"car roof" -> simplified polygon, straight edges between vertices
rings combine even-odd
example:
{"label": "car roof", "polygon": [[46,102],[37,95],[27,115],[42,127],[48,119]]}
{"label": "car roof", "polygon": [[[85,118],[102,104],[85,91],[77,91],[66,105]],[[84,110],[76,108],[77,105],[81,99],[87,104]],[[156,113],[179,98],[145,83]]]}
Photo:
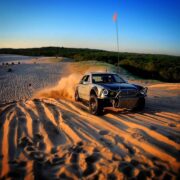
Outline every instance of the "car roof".
{"label": "car roof", "polygon": [[89,75],[98,74],[117,74],[113,72],[88,72],[90,73],[86,73],[85,75]]}

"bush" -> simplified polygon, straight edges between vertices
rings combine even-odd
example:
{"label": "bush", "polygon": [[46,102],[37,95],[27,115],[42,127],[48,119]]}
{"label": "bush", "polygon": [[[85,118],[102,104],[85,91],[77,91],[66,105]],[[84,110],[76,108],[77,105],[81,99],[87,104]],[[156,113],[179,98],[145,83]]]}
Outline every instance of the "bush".
{"label": "bush", "polygon": [[142,61],[142,60],[133,59],[129,60],[124,60],[120,62],[121,66],[130,71],[131,71],[131,73],[138,75],[144,78],[148,78],[157,79],[170,82],[180,82],[180,76],[178,76],[178,74],[180,71],[180,60],[173,58],[169,58],[172,60],[162,59],[164,58],[160,58],[156,59],[146,59]]}

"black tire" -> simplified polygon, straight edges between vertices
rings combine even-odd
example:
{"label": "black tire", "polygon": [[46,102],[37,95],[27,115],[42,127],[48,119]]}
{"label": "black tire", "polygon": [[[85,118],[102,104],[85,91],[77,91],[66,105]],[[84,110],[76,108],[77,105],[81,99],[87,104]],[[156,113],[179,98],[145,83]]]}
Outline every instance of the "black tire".
{"label": "black tire", "polygon": [[133,110],[138,111],[142,111],[145,107],[145,98],[143,97],[144,98],[139,98],[139,99],[136,106]]}
{"label": "black tire", "polygon": [[78,95],[78,90],[76,88],[75,93],[75,94],[74,98],[76,102],[80,101],[79,94]]}
{"label": "black tire", "polygon": [[96,115],[102,115],[103,113],[103,108],[104,108],[101,100],[100,100],[95,96],[97,95],[91,95],[90,97],[89,106],[89,110],[91,114]]}

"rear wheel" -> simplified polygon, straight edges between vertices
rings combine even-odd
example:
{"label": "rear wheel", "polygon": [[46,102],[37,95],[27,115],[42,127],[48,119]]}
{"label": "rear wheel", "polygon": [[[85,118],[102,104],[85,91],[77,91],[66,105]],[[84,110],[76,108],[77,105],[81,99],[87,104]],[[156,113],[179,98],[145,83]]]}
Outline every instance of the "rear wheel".
{"label": "rear wheel", "polygon": [[89,106],[90,113],[94,115],[102,115],[103,111],[103,106],[102,101],[98,99],[95,95],[91,95],[90,97]]}
{"label": "rear wheel", "polygon": [[139,99],[136,106],[133,110],[138,111],[140,111],[144,109],[145,107],[145,98],[143,97],[144,98],[139,98]]}

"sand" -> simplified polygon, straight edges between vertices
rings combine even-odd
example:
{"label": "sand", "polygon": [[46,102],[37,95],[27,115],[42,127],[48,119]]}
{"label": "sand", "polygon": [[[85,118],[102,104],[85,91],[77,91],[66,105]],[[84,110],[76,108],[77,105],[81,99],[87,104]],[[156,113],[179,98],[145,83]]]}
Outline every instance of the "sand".
{"label": "sand", "polygon": [[[34,91],[30,97],[16,101],[7,102],[0,105],[0,178],[7,178],[38,179],[96,179],[126,179],[134,177],[141,179],[150,178],[161,179],[165,178],[170,179],[174,179],[178,177],[180,166],[180,122],[179,99],[180,83],[172,84],[159,82],[151,83],[143,81],[149,88],[149,95],[147,99],[147,105],[144,111],[140,112],[120,111],[116,112],[106,108],[104,116],[94,116],[89,114],[87,106],[78,102],[74,102],[72,97],[74,85],[83,72],[87,71],[87,68],[83,69],[77,73],[73,73],[76,69],[73,63],[69,62],[67,66],[56,64],[61,67],[59,78],[64,67],[65,76],[55,83],[53,87],[48,84],[48,88],[43,87]],[[142,81],[136,81],[141,84]]]}

